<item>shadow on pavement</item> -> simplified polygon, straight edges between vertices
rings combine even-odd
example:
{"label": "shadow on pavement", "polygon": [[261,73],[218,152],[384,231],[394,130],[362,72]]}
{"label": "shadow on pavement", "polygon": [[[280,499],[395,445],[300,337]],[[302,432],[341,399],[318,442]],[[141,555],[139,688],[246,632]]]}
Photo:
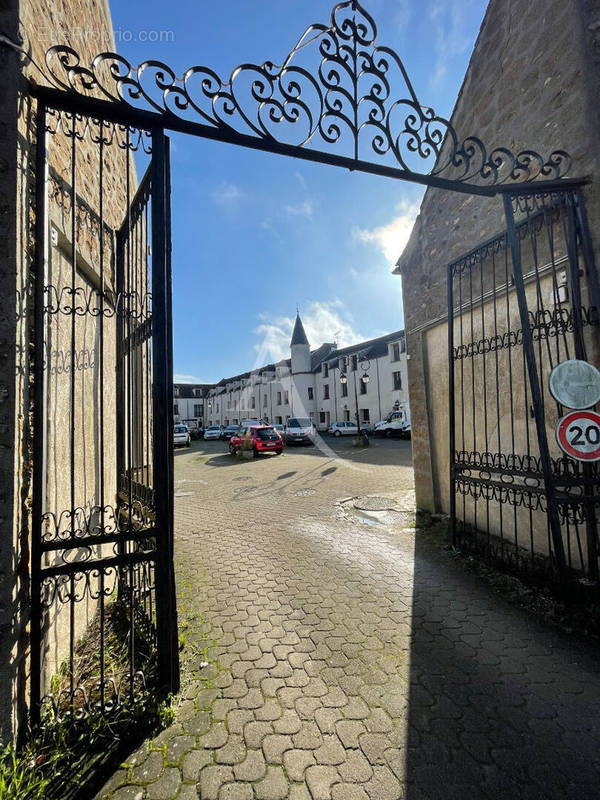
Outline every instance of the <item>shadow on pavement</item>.
{"label": "shadow on pavement", "polygon": [[598,665],[590,646],[544,626],[516,607],[511,607],[461,567],[455,566],[417,529],[413,594],[410,687],[407,715],[408,728],[405,754],[396,754],[397,761],[405,757],[406,800],[482,798],[545,800],[576,798],[580,800],[599,796],[600,692]]}

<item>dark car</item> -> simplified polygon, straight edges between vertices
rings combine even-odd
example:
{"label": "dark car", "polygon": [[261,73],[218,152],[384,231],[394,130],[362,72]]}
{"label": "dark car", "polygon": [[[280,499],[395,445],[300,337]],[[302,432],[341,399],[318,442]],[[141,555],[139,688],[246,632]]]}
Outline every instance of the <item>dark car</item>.
{"label": "dark car", "polygon": [[263,425],[257,426],[241,427],[238,433],[231,438],[229,446],[229,451],[232,455],[236,455],[239,450],[252,451],[255,457],[262,453],[266,453],[271,452],[280,455],[283,448],[283,442],[282,438],[279,434],[272,426]]}
{"label": "dark car", "polygon": [[224,440],[230,440],[234,435],[238,433],[240,426],[238,425],[229,425],[222,431],[221,438]]}

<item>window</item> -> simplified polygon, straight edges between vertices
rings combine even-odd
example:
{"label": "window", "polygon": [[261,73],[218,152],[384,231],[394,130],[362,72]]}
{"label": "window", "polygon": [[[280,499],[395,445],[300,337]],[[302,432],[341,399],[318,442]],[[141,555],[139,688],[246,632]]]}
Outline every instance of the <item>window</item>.
{"label": "window", "polygon": [[325,412],[320,412],[319,415],[319,420],[320,424],[325,424],[326,422],[326,416]]}
{"label": "window", "polygon": [[241,403],[241,409],[244,410],[245,408],[245,398],[242,398]]}
{"label": "window", "polygon": [[174,403],[174,415],[179,415],[179,411],[178,404],[176,403]]}
{"label": "window", "polygon": [[194,396],[197,397],[202,397],[202,390],[197,388],[195,389],[194,390]]}
{"label": "window", "polygon": [[328,384],[324,384],[323,389],[323,399],[327,400],[328,398],[329,400],[329,386]]}
{"label": "window", "polygon": [[342,385],[341,383],[341,396],[343,397],[347,397],[348,395],[348,387],[347,383],[343,383]]}
{"label": "window", "polygon": [[391,360],[394,362],[399,361],[400,351],[400,347],[399,343],[394,343],[391,347]]}
{"label": "window", "polygon": [[255,397],[252,397],[251,400],[251,408],[254,409],[255,409]]}
{"label": "window", "polygon": [[356,355],[352,355],[351,360],[352,366],[352,370],[355,371],[357,370],[358,356]]}
{"label": "window", "polygon": [[313,400],[314,398],[313,389],[312,387],[308,387],[308,398],[309,400]]}
{"label": "window", "polygon": [[279,390],[279,392],[277,392],[277,405],[281,405],[282,403],[282,394]]}
{"label": "window", "polygon": [[201,417],[202,415],[202,405],[198,404],[194,404],[194,417]]}
{"label": "window", "polygon": [[362,419],[363,422],[369,422],[370,418],[369,409],[361,409]]}
{"label": "window", "polygon": [[322,372],[324,377],[328,377],[329,371],[329,367],[328,363],[324,362],[322,364]]}
{"label": "window", "polygon": [[360,382],[360,394],[363,395],[367,394],[367,390],[368,384],[366,383],[361,379]]}
{"label": "window", "polygon": [[348,410],[344,410],[344,421],[349,422],[350,420],[350,411]]}
{"label": "window", "polygon": [[263,407],[265,407],[266,408],[268,404],[268,395],[266,394],[264,394],[263,399]]}
{"label": "window", "polygon": [[401,372],[399,371],[395,371],[397,372],[393,372],[393,386],[394,390],[400,390],[402,389],[402,385]]}
{"label": "window", "polygon": [[280,416],[276,416],[275,420],[276,424],[283,424],[283,418]]}
{"label": "window", "polygon": [[175,386],[173,391],[174,397],[179,397],[179,387]]}
{"label": "window", "polygon": [[219,413],[219,404],[217,404],[216,407],[216,413]]}
{"label": "window", "polygon": [[288,405],[289,403],[289,395],[288,391],[285,391],[284,394],[284,404]]}

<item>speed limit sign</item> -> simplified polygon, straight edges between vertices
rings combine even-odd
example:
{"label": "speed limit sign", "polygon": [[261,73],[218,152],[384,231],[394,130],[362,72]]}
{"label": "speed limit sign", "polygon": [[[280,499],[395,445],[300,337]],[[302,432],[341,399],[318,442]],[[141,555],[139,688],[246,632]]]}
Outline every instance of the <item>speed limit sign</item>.
{"label": "speed limit sign", "polygon": [[560,419],[556,428],[556,438],[559,445],[566,454],[580,461],[590,462],[600,460],[600,414],[589,410],[578,410],[571,412]]}

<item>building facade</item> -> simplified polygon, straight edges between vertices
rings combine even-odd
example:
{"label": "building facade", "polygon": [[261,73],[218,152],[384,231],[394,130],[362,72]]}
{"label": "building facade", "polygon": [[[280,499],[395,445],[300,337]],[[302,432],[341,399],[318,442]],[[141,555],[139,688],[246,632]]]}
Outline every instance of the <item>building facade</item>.
{"label": "building facade", "polygon": [[221,380],[215,385],[174,384],[174,416],[178,421],[209,425],[239,424],[243,418],[258,418],[272,424],[284,424],[292,417],[311,418],[317,430],[324,431],[335,421],[354,421],[358,413],[361,424],[372,425],[394,410],[402,408],[408,413],[407,361],[404,332],[398,331],[339,350],[334,343],[324,343],[315,350],[311,349],[299,314],[296,319],[290,345],[290,358]]}
{"label": "building facade", "polygon": [[[541,394],[540,402],[534,404],[523,346],[523,328],[513,274],[513,260],[502,198],[470,195],[428,187],[409,242],[394,271],[401,276],[408,352],[416,497],[419,508],[449,513],[453,508],[464,527],[482,533],[485,548],[531,563],[556,556],[556,544],[550,537],[536,427],[536,412],[547,435],[551,469],[558,475],[567,472],[582,476],[581,465],[565,459],[554,434],[562,409],[548,390],[548,377],[554,364],[584,352],[587,360],[600,365],[597,331],[599,309],[594,307],[591,291],[600,245],[596,224],[600,211],[600,144],[599,129],[600,65],[598,42],[600,15],[597,4],[572,0],[534,0],[525,7],[516,0],[490,1],[450,122],[461,136],[475,135],[492,147],[510,146],[516,152],[530,148],[545,154],[565,150],[572,159],[568,177],[585,179],[578,198],[533,192],[511,202],[515,224]],[[566,560],[577,570],[594,572],[593,514],[559,512]],[[586,202],[592,245],[585,261],[571,236],[580,202]],[[451,399],[454,404],[454,452],[450,448]],[[575,338],[577,316],[585,320]],[[584,467],[592,474],[598,464]]]}

